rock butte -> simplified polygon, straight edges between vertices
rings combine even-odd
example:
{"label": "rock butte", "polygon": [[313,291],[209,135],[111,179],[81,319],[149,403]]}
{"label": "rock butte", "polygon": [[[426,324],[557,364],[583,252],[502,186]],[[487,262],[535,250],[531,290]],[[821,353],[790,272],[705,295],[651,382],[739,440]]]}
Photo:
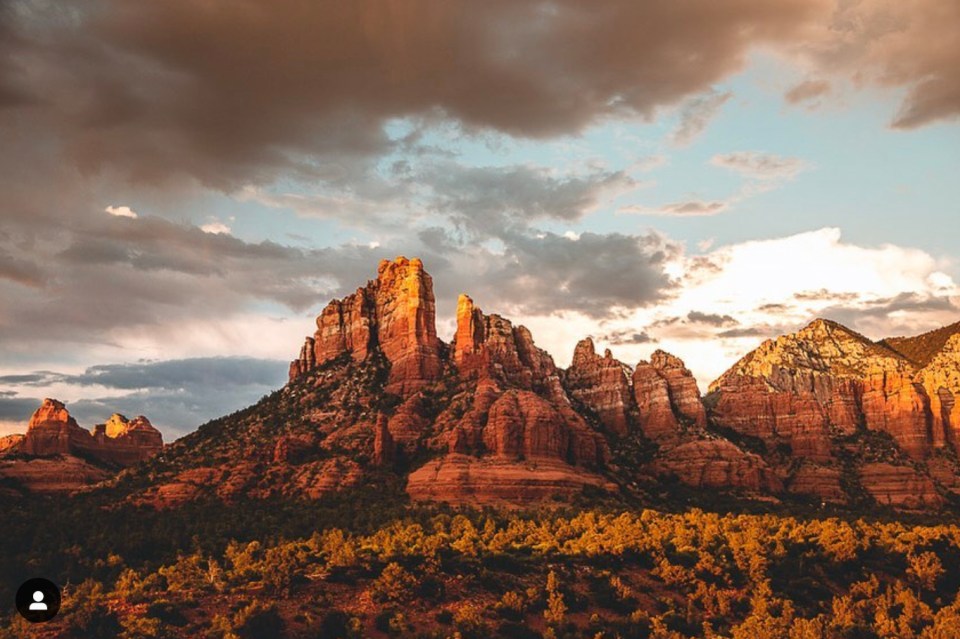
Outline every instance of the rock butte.
{"label": "rock butte", "polygon": [[[111,474],[103,468],[91,466],[84,460],[90,460],[114,467],[126,467],[148,459],[163,449],[162,436],[143,415],[130,420],[119,414],[112,415],[106,423],[97,425],[91,432],[80,427],[62,402],[47,397],[30,418],[26,434],[12,436],[0,441],[0,455],[10,458],[0,466],[0,476],[14,478],[28,489],[41,492],[48,491],[71,490],[108,478]],[[37,458],[27,460],[21,457]]]}

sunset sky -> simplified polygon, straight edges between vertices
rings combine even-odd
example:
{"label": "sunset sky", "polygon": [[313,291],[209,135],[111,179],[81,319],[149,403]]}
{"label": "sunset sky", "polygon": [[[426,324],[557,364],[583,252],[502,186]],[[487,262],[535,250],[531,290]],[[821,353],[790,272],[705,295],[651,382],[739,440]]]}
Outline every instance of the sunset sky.
{"label": "sunset sky", "polygon": [[145,414],[172,440],[208,419],[242,408],[286,382],[286,368],[323,305],[374,277],[379,259],[420,256],[435,282],[440,336],[451,339],[457,293],[469,292],[479,307],[529,326],[537,342],[566,367],[577,340],[588,335],[631,366],[658,347],[683,357],[702,387],[767,337],[795,330],[818,316],[835,319],[873,338],[922,332],[960,319],[960,2],[938,0],[822,0],[504,1],[80,0],[68,2],[10,0],[0,4],[0,433],[21,431],[42,396],[59,397],[86,427],[112,413]]}

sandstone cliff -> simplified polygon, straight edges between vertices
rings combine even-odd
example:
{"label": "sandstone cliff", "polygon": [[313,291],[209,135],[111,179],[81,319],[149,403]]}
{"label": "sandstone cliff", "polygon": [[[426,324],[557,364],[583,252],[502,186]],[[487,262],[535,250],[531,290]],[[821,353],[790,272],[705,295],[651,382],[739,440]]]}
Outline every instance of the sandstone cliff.
{"label": "sandstone cliff", "polygon": [[299,357],[290,364],[291,380],[344,353],[348,353],[357,361],[365,360],[376,349],[391,363],[387,391],[403,395],[408,395],[438,377],[441,371],[440,346],[435,327],[435,302],[431,277],[425,272],[419,259],[398,258],[394,261],[383,260],[379,265],[377,278],[344,299],[331,301],[317,318],[317,329],[313,337],[306,338]]}
{"label": "sandstone cliff", "polygon": [[[834,322],[818,319],[797,333],[769,340],[738,362],[710,386],[710,419],[719,426],[762,440],[771,448],[786,446],[790,457],[814,461],[820,477],[839,472],[841,459],[862,451],[860,441],[877,432],[893,440],[886,450],[887,460],[853,459],[861,471],[854,479],[879,501],[900,506],[937,505],[940,499],[928,476],[916,475],[912,467],[883,465],[903,455],[914,463],[927,464],[940,449],[956,453],[957,408],[954,398],[960,390],[960,347],[959,324],[914,338],[896,338],[875,342]],[[793,478],[791,489],[798,492],[807,490],[826,499],[836,499],[836,489],[834,481],[818,482],[805,469],[803,477]],[[889,477],[899,477],[917,495],[897,494]]]}

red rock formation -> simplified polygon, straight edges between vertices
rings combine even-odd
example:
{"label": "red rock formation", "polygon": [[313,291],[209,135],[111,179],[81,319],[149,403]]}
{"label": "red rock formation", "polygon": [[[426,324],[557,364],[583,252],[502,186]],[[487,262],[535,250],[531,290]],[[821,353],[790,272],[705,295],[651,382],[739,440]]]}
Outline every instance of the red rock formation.
{"label": "red rock formation", "polygon": [[0,478],[11,480],[24,490],[36,493],[73,493],[109,478],[109,473],[103,469],[96,467],[81,459],[68,455],[53,458],[40,458],[25,460],[0,460]]}
{"label": "red rock formation", "polygon": [[908,454],[921,460],[930,450],[935,440],[929,424],[929,410],[925,392],[913,382],[914,368],[903,356],[833,322],[817,320],[796,334],[768,341],[742,359],[710,386],[715,402],[710,417],[718,424],[762,439],[790,442],[795,455],[824,459],[830,456],[831,434],[850,435],[860,426],[890,433]]}
{"label": "red rock formation", "polygon": [[21,451],[22,445],[25,438],[24,434],[13,434],[1,437],[0,438],[0,456],[7,454],[13,454]]}
{"label": "red rock formation", "polygon": [[416,443],[429,425],[423,415],[423,401],[420,395],[413,395],[397,408],[396,412],[390,418],[388,424],[388,431],[392,442],[402,447],[412,445]]}
{"label": "red rock formation", "polygon": [[634,392],[641,428],[645,436],[650,439],[656,441],[667,439],[677,436],[680,430],[680,424],[673,410],[670,400],[668,383],[654,366],[647,362],[641,361],[634,370],[632,379]]}
{"label": "red rock formation", "polygon": [[721,439],[697,439],[661,451],[661,456],[654,464],[654,469],[661,473],[675,475],[686,484],[700,488],[729,488],[760,492],[780,492],[782,488],[781,482],[769,468],[764,460],[756,454],[744,452],[729,441]]}
{"label": "red rock formation", "polygon": [[[923,387],[930,402],[931,424],[934,446],[952,445],[955,450],[960,451],[960,333],[956,333],[945,340],[943,347],[932,356],[917,376],[917,380]],[[960,323],[955,328],[960,332]]]}
{"label": "red rock formation", "polygon": [[555,460],[545,459],[514,461],[498,458],[478,458],[468,455],[452,453],[442,458],[429,462],[410,474],[407,491],[414,501],[439,501],[457,504],[499,504],[504,502],[518,504],[549,500],[557,497],[570,499],[588,486],[613,491],[616,486],[597,475]]}
{"label": "red rock formation", "polygon": [[886,463],[868,463],[861,468],[860,479],[862,485],[878,503],[902,508],[912,508],[939,507],[945,502],[938,493],[932,481],[909,466],[896,466]]}
{"label": "red rock formation", "polygon": [[912,372],[886,371],[880,371],[870,374],[863,380],[862,407],[865,425],[868,429],[888,432],[906,453],[917,460],[924,459],[931,451],[933,440],[930,421],[931,417],[930,402],[922,386],[914,384]]}
{"label": "red rock formation", "polygon": [[596,413],[607,431],[620,437],[627,436],[636,414],[636,405],[627,374],[627,367],[613,358],[608,349],[602,358],[597,355],[592,339],[586,338],[578,343],[575,350],[571,367],[566,371],[565,386],[570,394]]}
{"label": "red rock formation", "polygon": [[846,495],[840,483],[841,473],[839,469],[807,462],[800,465],[790,479],[788,487],[789,492],[801,495],[813,495],[825,502],[842,503],[846,501]]}
{"label": "red rock formation", "polygon": [[315,348],[315,339],[309,336],[305,338],[305,342],[301,349],[299,358],[291,362],[289,370],[289,380],[291,381],[311,370],[316,366]]}
{"label": "red rock formation", "polygon": [[25,439],[22,446],[23,452],[28,455],[47,456],[62,454],[69,454],[79,446],[86,448],[86,439],[92,439],[90,433],[82,429],[70,415],[63,403],[47,397],[30,419]]}
{"label": "red rock formation", "polygon": [[143,415],[131,421],[118,414],[114,414],[107,423],[97,426],[92,433],[80,427],[70,415],[63,403],[49,398],[44,400],[41,406],[31,418],[20,449],[24,454],[38,456],[67,455],[80,455],[122,466],[128,466],[148,458],[161,451],[163,447],[162,436]]}
{"label": "red rock formation", "polygon": [[463,377],[470,378],[488,378],[496,380],[503,384],[544,393],[559,401],[567,400],[560,384],[559,372],[550,355],[535,345],[528,329],[522,326],[514,327],[510,321],[498,315],[484,315],[467,295],[461,295],[458,302],[457,320],[458,324],[453,346],[454,361]]}
{"label": "red rock formation", "polygon": [[400,257],[393,261],[383,260],[379,265],[377,278],[344,299],[332,301],[317,318],[317,330],[312,340],[308,338],[298,359],[291,362],[290,375],[291,380],[348,351],[356,362],[364,360],[377,347],[391,365],[386,391],[407,396],[440,376],[442,366],[435,324],[435,304],[431,278],[424,270],[421,260]]}
{"label": "red rock formation", "polygon": [[388,465],[393,462],[395,450],[394,442],[388,426],[388,418],[382,413],[378,415],[374,433],[374,463],[380,466]]}
{"label": "red rock formation", "polygon": [[680,420],[684,421],[697,428],[702,429],[706,427],[706,416],[699,389],[695,379],[691,373],[680,359],[661,350],[657,350],[651,356],[650,364],[666,382],[671,405]]}
{"label": "red rock formation", "polygon": [[432,279],[424,270],[421,260],[400,258],[393,262],[384,260],[379,264],[376,297],[377,335],[379,346],[391,365],[386,391],[406,395],[440,376],[442,367],[439,355],[439,341],[436,334],[435,307]]}

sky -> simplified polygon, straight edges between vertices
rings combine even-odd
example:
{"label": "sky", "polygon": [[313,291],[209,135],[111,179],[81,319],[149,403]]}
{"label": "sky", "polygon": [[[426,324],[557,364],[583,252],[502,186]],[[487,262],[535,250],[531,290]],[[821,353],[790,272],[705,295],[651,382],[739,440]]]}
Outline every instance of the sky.
{"label": "sky", "polygon": [[960,3],[937,0],[668,0],[528,1],[78,0],[11,0],[0,4],[0,433],[21,432],[42,397],[58,397],[88,427],[116,412],[147,415],[170,441],[210,419],[251,404],[286,381],[286,369],[325,304],[374,278],[379,259],[418,255],[434,278],[440,336],[452,338],[457,294],[467,292],[481,308],[530,327],[536,341],[566,367],[578,340],[587,336],[631,366],[659,347],[683,358],[702,388],[765,339],[796,330],[818,316],[839,321],[872,338],[920,333],[960,319]]}

